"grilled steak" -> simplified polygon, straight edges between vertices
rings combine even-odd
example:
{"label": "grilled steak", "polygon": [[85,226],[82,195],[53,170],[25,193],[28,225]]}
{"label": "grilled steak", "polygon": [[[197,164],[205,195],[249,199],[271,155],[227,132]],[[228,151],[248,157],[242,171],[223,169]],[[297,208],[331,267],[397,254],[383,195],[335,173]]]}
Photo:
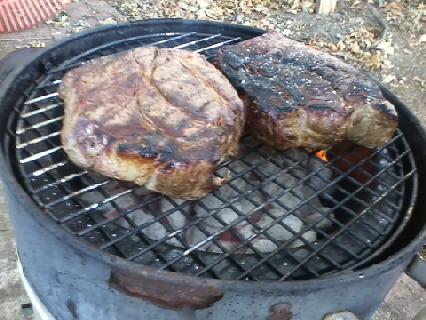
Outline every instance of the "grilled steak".
{"label": "grilled steak", "polygon": [[397,125],[397,117],[394,107],[384,99],[377,84],[360,71],[332,56],[293,40],[288,39],[277,33],[270,33],[226,47],[219,52],[217,62],[219,67],[243,96],[247,106],[247,130],[265,143],[280,149],[299,147],[309,150],[326,149],[343,141],[348,140],[370,148],[382,145],[392,137]]}
{"label": "grilled steak", "polygon": [[140,48],[119,54],[96,59],[67,73],[64,78],[59,93],[65,104],[65,113],[62,140],[64,148],[70,159],[79,166],[93,169],[104,175],[132,182],[173,197],[185,199],[198,199],[221,183],[213,174],[215,166],[229,156],[236,154],[240,137],[244,127],[244,107],[235,90],[226,78],[200,55],[179,49],[150,48]]}

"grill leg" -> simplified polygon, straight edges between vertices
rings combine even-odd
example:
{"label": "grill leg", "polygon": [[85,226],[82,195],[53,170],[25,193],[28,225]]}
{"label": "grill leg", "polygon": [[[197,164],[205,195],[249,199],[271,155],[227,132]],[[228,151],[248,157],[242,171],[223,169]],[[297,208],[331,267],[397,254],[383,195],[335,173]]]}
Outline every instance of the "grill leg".
{"label": "grill leg", "polygon": [[55,319],[46,308],[42,303],[25,277],[24,272],[17,252],[17,268],[24,286],[25,291],[30,299],[31,303],[29,304],[22,305],[22,320],[55,320]]}

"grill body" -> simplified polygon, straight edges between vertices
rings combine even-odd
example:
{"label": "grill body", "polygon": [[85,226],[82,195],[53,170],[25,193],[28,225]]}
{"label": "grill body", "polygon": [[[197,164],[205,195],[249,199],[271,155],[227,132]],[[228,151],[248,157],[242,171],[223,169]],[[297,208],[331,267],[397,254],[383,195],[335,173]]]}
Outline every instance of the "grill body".
{"label": "grill body", "polygon": [[[206,287],[202,289],[208,296],[213,286],[224,296],[208,307],[196,310],[191,306],[191,299],[183,309],[176,308],[174,299],[177,294],[178,285],[172,285],[173,281],[185,282],[185,277],[174,278],[167,274],[151,276],[156,279],[140,289],[141,294],[137,294],[139,281],[152,271],[148,268],[123,265],[115,259],[104,260],[90,254],[87,248],[70,245],[63,236],[52,230],[46,230],[43,222],[28,218],[28,211],[23,212],[22,203],[16,195],[8,193],[8,203],[17,240],[18,252],[26,278],[51,314],[57,319],[69,320],[78,319],[84,320],[99,319],[154,319],[158,320],[181,319],[269,319],[276,305],[289,304],[293,319],[323,319],[326,314],[349,309],[361,319],[369,319],[403,271],[415,251],[413,248],[385,263],[364,271],[321,280],[270,282],[230,281],[190,279],[186,284],[182,283],[186,295],[190,296],[195,288]],[[121,274],[131,278],[131,286],[118,288],[119,283],[112,283],[111,275]],[[164,287],[163,301],[159,303],[155,292],[160,287]],[[212,296],[214,301],[216,296],[216,289]]]}
{"label": "grill body", "polygon": [[[9,209],[16,235],[18,251],[25,275],[37,294],[52,314],[58,319],[206,319],[286,319],[322,319],[326,315],[333,312],[349,310],[362,319],[367,319],[374,311],[424,242],[425,236],[425,216],[421,214],[426,208],[426,199],[418,198],[416,205],[408,206],[404,230],[393,243],[370,258],[371,266],[314,280],[274,282],[270,281],[228,281],[198,278],[178,273],[163,272],[149,267],[129,262],[101,251],[74,236],[52,221],[30,198],[18,180],[19,173],[11,162],[14,147],[5,131],[15,122],[11,109],[23,99],[22,90],[44,74],[50,63],[60,62],[95,46],[100,46],[106,42],[139,35],[174,31],[189,32],[195,30],[209,34],[223,32],[232,37],[244,38],[259,35],[263,31],[240,26],[230,26],[225,24],[179,20],[162,20],[107,27],[71,38],[58,45],[62,48],[53,55],[47,50],[20,68],[4,82],[0,96],[0,123],[2,142],[2,176],[5,183]],[[425,134],[419,123],[406,106],[384,88],[385,96],[397,107],[400,117],[400,128],[412,149],[414,158],[418,168],[420,190],[424,190],[425,173],[422,164],[426,161]]]}

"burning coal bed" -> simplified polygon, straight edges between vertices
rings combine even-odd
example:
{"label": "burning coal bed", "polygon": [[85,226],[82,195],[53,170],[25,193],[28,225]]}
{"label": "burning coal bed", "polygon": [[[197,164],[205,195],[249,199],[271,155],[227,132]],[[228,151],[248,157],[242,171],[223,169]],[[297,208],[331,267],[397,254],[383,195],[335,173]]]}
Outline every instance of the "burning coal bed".
{"label": "burning coal bed", "polygon": [[[302,248],[306,242],[315,242],[318,234],[310,228],[304,228],[306,224],[315,223],[317,228],[327,231],[331,226],[332,214],[325,219],[321,213],[327,211],[315,193],[331,182],[331,170],[323,166],[325,161],[323,153],[312,154],[299,150],[292,149],[285,152],[277,152],[261,146],[255,151],[250,151],[241,158],[231,161],[217,170],[217,175],[227,181],[224,185],[204,198],[196,201],[185,201],[163,197],[140,188],[115,200],[116,204],[121,208],[135,208],[141,203],[147,204],[129,213],[125,217],[111,206],[102,210],[103,218],[112,221],[124,233],[137,228],[153,242],[160,241],[176,248],[192,248],[196,246],[199,251],[221,253],[232,250],[239,254],[250,254],[255,250],[261,253],[267,253],[277,249],[278,245],[286,243],[288,248]],[[117,193],[127,189],[122,183],[117,182],[109,186]],[[317,169],[317,174],[305,177]],[[90,202],[96,201],[91,194]],[[304,199],[309,199],[308,203],[302,203]],[[330,186],[325,192],[331,193]],[[297,239],[298,235],[304,239]]]}

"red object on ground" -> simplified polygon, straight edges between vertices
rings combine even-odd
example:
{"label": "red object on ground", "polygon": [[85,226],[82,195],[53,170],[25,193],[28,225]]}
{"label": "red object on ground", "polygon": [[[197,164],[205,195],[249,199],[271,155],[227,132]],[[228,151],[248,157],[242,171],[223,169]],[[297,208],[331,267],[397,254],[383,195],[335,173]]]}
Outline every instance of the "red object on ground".
{"label": "red object on ground", "polygon": [[0,0],[0,33],[22,31],[35,26],[47,20],[61,10],[70,0]]}

